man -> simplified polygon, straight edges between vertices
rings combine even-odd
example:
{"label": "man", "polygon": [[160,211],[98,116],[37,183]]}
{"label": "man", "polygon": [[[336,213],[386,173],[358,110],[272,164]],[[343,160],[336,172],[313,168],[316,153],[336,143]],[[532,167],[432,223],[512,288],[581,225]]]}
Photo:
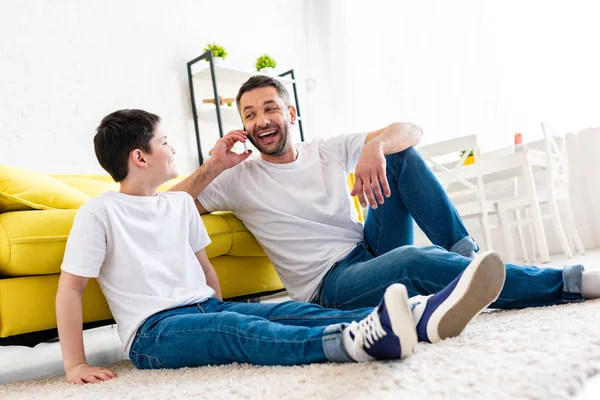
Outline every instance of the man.
{"label": "man", "polygon": [[[217,142],[208,163],[172,189],[186,191],[195,198],[199,213],[230,209],[255,236],[273,263],[291,298],[343,309],[375,306],[389,285],[396,282],[405,284],[410,295],[429,295],[439,291],[454,279],[468,266],[478,249],[444,191],[413,146],[419,143],[423,131],[412,123],[394,123],[385,128],[366,134],[346,135],[294,144],[289,130],[296,121],[296,110],[290,103],[286,89],[274,77],[254,76],[240,88],[236,102],[245,129],[230,132]],[[547,305],[600,297],[600,279],[598,271],[584,272],[581,265],[567,266],[561,270],[507,264],[506,284],[499,298],[492,306],[500,309]],[[435,246],[418,248],[413,246],[412,221],[413,217]],[[352,206],[351,195],[357,195],[362,205],[371,205],[364,227],[358,222]],[[248,159],[249,154],[235,154],[231,150],[235,143],[250,140],[261,156]],[[346,176],[354,170],[356,182],[350,194],[346,186]]]}

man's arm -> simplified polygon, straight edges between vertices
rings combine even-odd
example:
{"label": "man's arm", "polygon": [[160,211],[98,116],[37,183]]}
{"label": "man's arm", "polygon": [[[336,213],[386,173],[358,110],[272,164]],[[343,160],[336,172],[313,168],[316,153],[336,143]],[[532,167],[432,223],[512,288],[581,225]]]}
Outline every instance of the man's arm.
{"label": "man's arm", "polygon": [[195,253],[195,254],[203,270],[206,277],[207,284],[215,291],[215,297],[222,301],[222,295],[220,286],[217,274],[209,260],[205,248]]}
{"label": "man's arm", "polygon": [[420,141],[422,137],[422,129],[418,126],[414,124],[406,122],[396,122],[385,128],[370,132],[365,139],[365,148],[368,144],[380,146],[384,155],[387,155],[403,151],[410,147],[416,146]]}
{"label": "man's arm", "polygon": [[379,204],[384,204],[384,196],[388,198],[391,194],[386,175],[386,161],[385,156],[403,151],[418,144],[422,136],[422,129],[414,123],[396,122],[385,128],[369,133],[365,140],[365,144],[355,170],[355,184],[350,195],[357,195],[363,207],[367,206],[367,201],[374,210]]}
{"label": "man's arm", "polygon": [[232,151],[233,146],[239,141],[244,143],[247,139],[247,133],[242,130],[236,130],[228,133],[217,141],[209,159],[197,170],[191,175],[182,181],[170,188],[169,191],[185,191],[191,195],[200,214],[206,214],[208,212],[197,199],[200,193],[219,175],[224,171],[240,163],[251,155],[251,149],[246,153],[238,154]]}
{"label": "man's arm", "polygon": [[90,367],[87,363],[84,350],[83,336],[82,296],[89,279],[62,271],[60,276],[56,301],[57,324],[61,348],[64,361],[64,367],[67,377],[67,382],[80,384],[104,381],[117,377],[116,373],[104,368]]}

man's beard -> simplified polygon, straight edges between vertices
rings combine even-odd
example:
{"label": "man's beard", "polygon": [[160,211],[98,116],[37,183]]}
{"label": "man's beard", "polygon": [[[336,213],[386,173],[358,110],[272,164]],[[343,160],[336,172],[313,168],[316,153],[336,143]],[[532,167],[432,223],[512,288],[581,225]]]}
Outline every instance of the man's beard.
{"label": "man's beard", "polygon": [[281,127],[276,124],[272,124],[277,129],[280,136],[279,142],[276,147],[272,150],[268,150],[263,146],[258,143],[254,140],[254,133],[258,129],[255,129],[253,133],[247,136],[251,143],[260,153],[271,156],[280,156],[284,154],[289,144],[288,127],[286,126]]}

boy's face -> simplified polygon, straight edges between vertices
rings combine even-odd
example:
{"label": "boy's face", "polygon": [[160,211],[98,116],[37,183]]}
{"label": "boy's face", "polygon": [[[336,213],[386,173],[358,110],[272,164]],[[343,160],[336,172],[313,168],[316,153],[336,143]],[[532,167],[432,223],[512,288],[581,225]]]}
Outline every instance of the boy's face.
{"label": "boy's face", "polygon": [[178,176],[178,171],[174,160],[175,149],[168,143],[166,135],[165,135],[162,130],[160,122],[156,127],[153,137],[150,142],[151,154],[145,154],[145,158],[148,166],[148,174],[152,175],[157,181],[165,182]]}

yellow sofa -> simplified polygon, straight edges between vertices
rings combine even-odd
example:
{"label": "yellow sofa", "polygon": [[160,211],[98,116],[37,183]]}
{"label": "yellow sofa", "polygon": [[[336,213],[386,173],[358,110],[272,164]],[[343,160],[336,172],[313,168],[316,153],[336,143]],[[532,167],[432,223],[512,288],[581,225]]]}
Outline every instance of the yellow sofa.
{"label": "yellow sofa", "polygon": [[[22,344],[29,345],[56,336],[55,298],[62,259],[67,238],[78,207],[91,197],[107,190],[118,190],[118,185],[107,175],[45,175],[5,165],[0,165],[0,344]],[[224,297],[230,299],[243,299],[254,298],[283,290],[283,286],[272,265],[255,239],[238,219],[229,212],[220,212],[201,216],[212,242],[206,250],[219,276]],[[91,280],[84,293],[83,312],[85,327],[93,327],[113,322],[109,308],[95,280]],[[176,182],[172,181],[162,186],[160,190],[166,190]]]}
{"label": "yellow sofa", "polygon": [[[55,298],[60,269],[66,242],[77,209],[90,198],[108,190],[118,190],[118,185],[107,175],[47,175],[7,165],[0,164],[0,345],[13,344],[32,345],[56,336]],[[271,263],[253,236],[231,212],[217,212],[201,216],[212,241],[207,248],[207,253],[218,274],[224,298],[235,300],[253,299],[285,290]],[[96,281],[92,279],[85,290],[83,300],[83,315],[84,327],[88,328],[113,323],[112,315]],[[158,190],[166,190],[177,182],[180,178],[163,184]],[[355,196],[354,203],[362,220],[362,211]],[[352,174],[348,178],[349,187],[354,184],[354,178]]]}

